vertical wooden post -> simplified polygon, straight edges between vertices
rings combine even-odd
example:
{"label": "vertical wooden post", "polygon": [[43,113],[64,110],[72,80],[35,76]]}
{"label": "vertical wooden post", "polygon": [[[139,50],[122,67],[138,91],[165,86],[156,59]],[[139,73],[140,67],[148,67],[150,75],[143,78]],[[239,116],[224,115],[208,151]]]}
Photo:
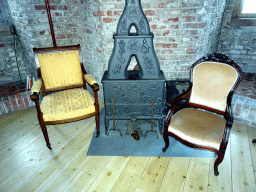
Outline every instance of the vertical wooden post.
{"label": "vertical wooden post", "polygon": [[57,47],[55,36],[53,26],[51,15],[49,4],[49,0],[45,0],[46,7],[48,19],[50,27],[51,37],[52,35],[53,46],[56,47]]}

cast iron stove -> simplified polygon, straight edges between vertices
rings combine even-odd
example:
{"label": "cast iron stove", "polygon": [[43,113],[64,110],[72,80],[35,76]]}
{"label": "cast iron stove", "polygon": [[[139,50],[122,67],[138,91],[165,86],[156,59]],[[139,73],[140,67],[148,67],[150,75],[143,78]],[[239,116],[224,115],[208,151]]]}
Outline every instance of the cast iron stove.
{"label": "cast iron stove", "polygon": [[[108,69],[104,74],[102,79],[105,105],[105,134],[108,135],[109,131],[109,121],[114,119],[130,119],[135,117],[137,119],[151,119],[158,120],[159,128],[159,132],[162,133],[163,127],[163,112],[165,108],[165,84],[166,80],[164,74],[160,69],[159,62],[153,47],[153,33],[150,32],[150,28],[146,17],[142,9],[140,0],[126,0],[125,7],[117,27],[117,32],[113,35],[114,41],[114,48],[108,64]],[[127,70],[128,67],[133,56],[135,57],[138,63],[140,70]],[[133,25],[137,32],[135,33],[130,33],[130,30]]]}

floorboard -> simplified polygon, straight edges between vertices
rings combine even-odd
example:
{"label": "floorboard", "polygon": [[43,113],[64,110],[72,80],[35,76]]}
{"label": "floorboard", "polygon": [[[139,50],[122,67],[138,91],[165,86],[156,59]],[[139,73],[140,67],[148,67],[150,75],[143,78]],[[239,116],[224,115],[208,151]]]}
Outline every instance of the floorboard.
{"label": "floorboard", "polygon": [[35,106],[31,108],[0,117],[0,191],[71,191],[111,191],[115,192],[124,191],[148,192],[157,191],[165,192],[167,191],[182,192],[193,191],[206,191],[210,192],[221,191],[233,192],[251,191],[255,191],[256,175],[256,144],[252,144],[252,139],[256,137],[256,128],[244,125],[236,122],[232,128],[231,135],[223,162],[219,166],[220,175],[218,177],[214,176],[213,167],[216,158],[208,158],[148,157],[100,156],[88,156],[86,155],[95,127],[95,121],[94,117],[83,120],[65,124],[51,125],[47,127],[50,140],[53,150],[49,150],[46,146],[44,138],[37,120]]}

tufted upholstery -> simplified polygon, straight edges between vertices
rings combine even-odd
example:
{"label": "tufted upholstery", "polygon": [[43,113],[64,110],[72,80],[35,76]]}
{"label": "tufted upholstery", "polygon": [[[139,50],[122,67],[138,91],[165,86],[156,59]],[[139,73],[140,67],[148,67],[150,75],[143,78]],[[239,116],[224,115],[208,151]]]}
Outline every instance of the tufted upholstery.
{"label": "tufted upholstery", "polygon": [[231,66],[227,64],[214,62],[203,62],[195,66],[193,70],[193,75],[192,73],[193,79],[192,78],[193,85],[190,100],[190,102],[206,106],[215,109],[219,110],[224,112],[226,109],[226,105],[227,97],[230,91],[234,85],[238,77],[237,71]]}
{"label": "tufted upholstery", "polygon": [[41,104],[41,109],[43,113],[44,122],[45,121],[57,121],[61,120],[70,119],[87,115],[95,112],[95,108],[94,103],[95,102],[94,98],[87,90],[83,89],[70,89],[68,90],[61,91],[51,94],[50,94],[44,97]]}
{"label": "tufted upholstery", "polygon": [[78,50],[70,50],[72,51],[67,51],[44,53],[38,53],[38,59],[40,64],[42,76],[44,81],[45,87],[47,91],[73,85],[81,85],[81,87],[83,83],[82,76],[82,71],[81,69]]}
{"label": "tufted upholstery", "polygon": [[179,111],[172,116],[171,122],[168,128],[168,132],[171,132],[181,138],[191,143],[199,145],[213,148],[219,150],[220,145],[223,136],[225,124],[226,123],[225,119],[220,116],[213,113],[208,112],[192,108],[186,108]]}

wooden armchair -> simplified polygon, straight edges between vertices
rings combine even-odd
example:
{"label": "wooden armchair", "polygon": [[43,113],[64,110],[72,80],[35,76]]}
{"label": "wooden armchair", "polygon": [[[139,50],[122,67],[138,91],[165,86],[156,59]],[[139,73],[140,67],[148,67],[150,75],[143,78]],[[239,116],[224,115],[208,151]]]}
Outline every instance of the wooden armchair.
{"label": "wooden armchair", "polygon": [[[165,121],[163,137],[165,142],[165,147],[161,150],[165,152],[169,145],[169,141],[168,136],[172,136],[177,140],[190,147],[195,148],[203,149],[215,152],[218,156],[214,164],[214,174],[219,176],[218,166],[223,160],[233,122],[233,117],[231,107],[231,102],[234,91],[238,85],[241,78],[241,68],[232,60],[220,53],[201,58],[191,66],[190,75],[190,85],[187,91],[173,99],[171,103],[171,107],[168,113]],[[186,97],[186,103],[178,105],[177,103]]]}
{"label": "wooden armchair", "polygon": [[[36,60],[40,66],[38,69],[38,74],[39,80],[35,81],[31,90],[31,98],[35,103],[39,122],[48,148],[52,149],[50,144],[46,126],[44,125],[52,124],[56,124],[80,120],[88,117],[95,116],[97,132],[97,138],[100,134],[99,129],[99,106],[97,92],[99,90],[99,86],[94,78],[87,74],[82,64],[79,59],[80,44],[75,46],[47,48],[34,48],[33,50],[35,54]],[[94,98],[86,88],[86,81],[94,91]],[[39,94],[42,89],[43,97],[41,104],[39,104]]]}

